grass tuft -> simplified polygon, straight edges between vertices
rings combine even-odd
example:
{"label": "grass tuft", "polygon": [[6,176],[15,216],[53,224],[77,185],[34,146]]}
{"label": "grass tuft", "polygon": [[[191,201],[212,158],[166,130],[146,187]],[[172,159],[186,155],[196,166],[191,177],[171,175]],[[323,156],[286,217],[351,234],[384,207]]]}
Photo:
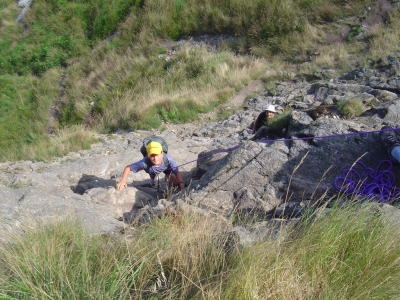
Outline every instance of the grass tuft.
{"label": "grass tuft", "polygon": [[277,238],[268,238],[241,249],[227,232],[230,224],[211,216],[199,215],[188,211],[178,210],[137,229],[131,238],[112,239],[107,236],[93,236],[85,234],[77,220],[62,220],[48,226],[26,224],[22,233],[0,232],[4,240],[0,247],[0,297],[7,299],[68,299],[72,298],[121,299],[256,299],[333,299],[379,299],[399,298],[400,290],[397,283],[400,278],[400,255],[397,250],[400,244],[400,229],[373,203],[349,202],[336,202],[328,208],[322,207],[309,214],[300,221],[286,227]]}
{"label": "grass tuft", "polygon": [[337,107],[340,113],[346,117],[357,117],[361,115],[364,112],[365,108],[360,99],[348,99],[346,100],[342,100],[337,103]]}

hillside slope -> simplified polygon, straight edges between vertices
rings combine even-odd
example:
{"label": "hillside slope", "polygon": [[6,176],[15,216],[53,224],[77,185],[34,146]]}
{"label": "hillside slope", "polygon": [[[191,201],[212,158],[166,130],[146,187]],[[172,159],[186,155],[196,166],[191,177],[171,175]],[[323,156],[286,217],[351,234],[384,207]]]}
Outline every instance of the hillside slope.
{"label": "hillside slope", "polygon": [[[119,129],[141,129],[160,128],[164,122],[176,124],[198,122],[201,115],[207,120],[227,117],[235,106],[230,104],[238,93],[253,81],[261,80],[266,89],[273,90],[275,82],[289,79],[312,80],[323,78],[330,69],[336,69],[338,73],[354,68],[357,64],[366,65],[369,58],[373,60],[396,51],[398,4],[389,0],[343,2],[297,1],[275,2],[268,5],[263,1],[255,1],[242,8],[236,1],[215,4],[213,14],[203,5],[187,0],[183,6],[166,4],[156,10],[151,0],[145,5],[140,1],[114,1],[101,3],[88,1],[40,3],[32,2],[21,23],[14,21],[23,8],[7,2],[2,3],[3,27],[2,54],[0,58],[2,67],[1,84],[2,90],[0,116],[0,160],[7,161],[24,159],[45,160],[87,147],[93,142],[92,133],[84,129],[89,128],[101,133],[112,133]],[[276,15],[266,19],[274,10]],[[22,7],[26,1],[18,1]]]}

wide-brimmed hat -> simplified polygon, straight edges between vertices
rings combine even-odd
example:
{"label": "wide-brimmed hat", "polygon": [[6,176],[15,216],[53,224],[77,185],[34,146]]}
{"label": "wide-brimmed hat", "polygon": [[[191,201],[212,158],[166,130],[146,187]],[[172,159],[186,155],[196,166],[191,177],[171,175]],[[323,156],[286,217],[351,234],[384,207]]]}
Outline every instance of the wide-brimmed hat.
{"label": "wide-brimmed hat", "polygon": [[275,113],[276,113],[275,106],[273,105],[268,105],[264,107],[265,112],[266,111],[269,111]]}
{"label": "wide-brimmed hat", "polygon": [[146,151],[148,156],[155,154],[157,154],[157,155],[162,153],[162,147],[160,143],[156,142],[152,141],[154,142],[150,142],[146,147]]}

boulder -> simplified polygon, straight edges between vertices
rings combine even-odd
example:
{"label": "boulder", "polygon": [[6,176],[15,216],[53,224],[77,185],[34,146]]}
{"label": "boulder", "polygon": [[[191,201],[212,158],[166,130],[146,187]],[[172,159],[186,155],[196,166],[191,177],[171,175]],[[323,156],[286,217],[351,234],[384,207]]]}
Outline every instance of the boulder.
{"label": "boulder", "polygon": [[[69,216],[78,218],[87,232],[93,234],[112,233],[131,225],[146,222],[178,208],[189,209],[205,215],[212,214],[225,221],[234,213],[255,217],[254,234],[248,237],[249,243],[277,228],[274,224],[284,224],[277,219],[296,220],[310,203],[332,199],[340,194],[336,179],[343,176],[344,171],[360,162],[370,171],[379,168],[381,162],[390,159],[380,140],[378,131],[384,125],[399,126],[400,101],[397,95],[397,66],[391,66],[393,59],[389,57],[379,65],[384,69],[361,69],[350,72],[340,78],[310,82],[292,80],[277,84],[274,91],[263,91],[246,101],[241,107],[238,103],[232,115],[225,120],[200,124],[165,124],[166,130],[119,132],[111,136],[100,135],[102,142],[94,145],[90,149],[67,155],[48,163],[29,161],[0,163],[0,237],[3,230],[21,230],[32,220],[39,225]],[[131,173],[128,179],[128,187],[120,191],[114,189],[125,166],[142,158],[139,150],[144,137],[153,134],[161,135],[169,144],[169,153],[176,161],[184,177],[187,188],[180,192],[169,189],[163,179],[163,174],[159,175],[160,190],[151,188],[149,175],[144,172]],[[290,111],[287,123],[280,138],[252,140],[251,125],[264,106],[275,103],[279,112]],[[355,98],[361,99],[368,109],[360,116],[348,119],[342,118],[334,109],[338,100]],[[395,179],[394,185],[399,186],[400,170],[399,165],[391,161],[390,171]],[[249,229],[234,227],[231,236],[239,236],[250,233]],[[378,77],[382,85],[372,84],[371,74]]]}

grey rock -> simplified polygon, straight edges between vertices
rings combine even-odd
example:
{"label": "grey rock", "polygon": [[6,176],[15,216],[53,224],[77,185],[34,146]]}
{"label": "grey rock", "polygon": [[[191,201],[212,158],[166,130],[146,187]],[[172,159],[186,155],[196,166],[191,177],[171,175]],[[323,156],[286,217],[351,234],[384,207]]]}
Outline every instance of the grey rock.
{"label": "grey rock", "polygon": [[[192,210],[205,215],[212,214],[224,221],[235,213],[255,217],[254,229],[236,227],[234,231],[244,246],[283,228],[283,224],[295,222],[309,202],[326,201],[338,193],[334,181],[347,168],[359,161],[374,169],[388,157],[376,131],[388,124],[399,126],[400,103],[393,83],[397,82],[399,65],[393,66],[396,55],[377,62],[381,69],[358,69],[339,78],[329,77],[329,81],[322,79],[312,83],[290,81],[277,84],[274,91],[263,91],[245,103],[237,103],[233,115],[223,121],[181,125],[165,124],[166,130],[118,132],[110,136],[100,135],[103,142],[93,145],[91,149],[71,154],[48,163],[28,161],[0,163],[0,233],[11,229],[17,231],[27,225],[29,220],[41,224],[67,217],[77,218],[88,233],[99,234],[116,232],[119,228],[150,221],[178,208]],[[142,158],[140,150],[142,138],[152,134],[162,135],[169,143],[169,154],[176,160],[188,186],[183,192],[175,193],[168,188],[160,174],[160,191],[151,188],[148,174],[141,172],[129,175],[128,188],[119,191],[114,188],[125,166]],[[279,139],[252,141],[251,125],[265,104],[274,103],[280,113],[292,109],[288,124]],[[342,118],[333,110],[338,100],[358,98],[367,106],[362,116],[348,120]],[[400,167],[394,164],[392,170],[396,179],[395,184],[399,185]],[[369,85],[379,82],[390,89]],[[286,221],[277,221],[276,216]],[[6,238],[0,234],[0,240]]]}

